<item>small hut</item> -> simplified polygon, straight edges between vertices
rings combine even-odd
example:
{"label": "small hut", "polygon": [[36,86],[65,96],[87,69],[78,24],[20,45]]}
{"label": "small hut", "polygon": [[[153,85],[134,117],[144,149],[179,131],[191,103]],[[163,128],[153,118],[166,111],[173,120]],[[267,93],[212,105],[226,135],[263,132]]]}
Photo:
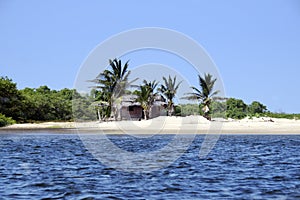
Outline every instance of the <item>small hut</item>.
{"label": "small hut", "polygon": [[142,108],[140,103],[136,101],[137,96],[135,95],[124,95],[123,97],[122,95],[121,108],[121,120],[138,120],[143,118],[143,108]]}
{"label": "small hut", "polygon": [[[138,96],[130,94],[132,95],[126,95],[122,96],[121,107],[120,113],[121,119],[122,120],[139,120],[144,118],[144,113],[140,103],[136,101],[137,97]],[[165,108],[166,104],[166,100],[160,95],[158,95],[155,99],[153,104],[150,110],[150,118],[153,118],[166,115],[166,111]]]}

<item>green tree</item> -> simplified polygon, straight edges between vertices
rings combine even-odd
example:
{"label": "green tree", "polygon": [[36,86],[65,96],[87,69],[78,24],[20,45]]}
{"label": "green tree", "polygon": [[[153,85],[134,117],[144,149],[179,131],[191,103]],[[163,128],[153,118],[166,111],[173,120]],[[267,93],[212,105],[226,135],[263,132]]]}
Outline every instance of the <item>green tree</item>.
{"label": "green tree", "polygon": [[85,121],[96,120],[97,118],[97,114],[95,108],[95,107],[92,103],[91,98],[90,98],[87,96],[80,95],[82,96],[77,98],[73,99],[73,116],[76,121]]}
{"label": "green tree", "polygon": [[151,82],[148,82],[145,80],[143,81],[144,85],[139,86],[139,90],[135,91],[135,93],[137,96],[137,97],[136,101],[140,103],[144,113],[144,119],[147,120],[151,115],[151,108],[153,105],[155,98],[155,96],[158,94],[154,92],[158,84],[155,80]]}
{"label": "green tree", "polygon": [[166,77],[163,77],[164,85],[163,83],[159,89],[158,90],[163,94],[161,95],[165,96],[168,102],[167,108],[168,110],[168,116],[172,116],[174,112],[174,104],[173,100],[182,81],[178,83],[176,83],[176,75],[173,79],[169,74],[168,80]]}
{"label": "green tree", "polygon": [[237,119],[241,119],[247,116],[246,112],[247,110],[247,105],[241,99],[229,98],[226,102],[226,117],[229,118]]}
{"label": "green tree", "polygon": [[216,81],[217,81],[216,77],[214,80],[211,74],[204,74],[204,77],[202,77],[199,75],[198,74],[198,79],[200,88],[198,88],[194,86],[190,87],[192,88],[194,92],[185,94],[187,95],[184,99],[192,100],[196,100],[200,101],[200,106],[198,107],[202,107],[202,111],[205,113],[203,115],[206,119],[211,120],[210,111],[211,110],[210,105],[213,99],[213,97],[219,93],[219,91],[213,91],[213,89]]}
{"label": "green tree", "polygon": [[181,105],[177,105],[176,107],[175,105],[175,116],[182,116],[182,111],[181,107],[182,109]]}
{"label": "green tree", "polygon": [[39,120],[39,116],[40,117],[38,114],[40,111],[38,106],[37,105],[40,100],[41,99],[37,97],[35,89],[31,88],[26,88],[22,90],[19,90],[24,98],[22,102],[23,113],[22,114],[22,120],[23,122],[27,122],[33,120]]}
{"label": "green tree", "polygon": [[133,81],[129,82],[128,78],[130,74],[130,70],[128,70],[128,65],[129,67],[128,60],[123,66],[121,60],[116,59],[112,60],[109,60],[110,68],[110,69],[105,70],[96,77],[97,78],[93,80],[91,80],[97,84],[95,88],[99,90],[99,95],[96,99],[107,102],[108,104],[107,111],[108,109],[107,116],[105,117],[110,117],[110,116],[112,112],[115,119],[116,121],[119,117],[120,104],[120,100],[119,98],[126,93],[126,89],[130,86]]}
{"label": "green tree", "polygon": [[253,101],[248,107],[248,114],[252,116],[257,115],[259,115],[265,113],[267,111],[267,107],[259,102],[257,101]]}
{"label": "green tree", "polygon": [[64,120],[62,121],[67,121],[72,119],[72,103],[73,95],[76,96],[76,90],[67,89],[67,88],[60,90],[61,91],[52,90],[46,86],[42,86],[36,89],[32,88],[26,88],[20,91],[23,97],[22,104],[23,112],[22,117],[22,121],[26,122],[27,121],[48,121],[52,120],[59,121]]}
{"label": "green tree", "polygon": [[226,102],[223,102],[214,100],[214,101],[211,102],[211,113],[213,117],[225,118],[226,116]]}
{"label": "green tree", "polygon": [[10,117],[7,117],[4,115],[0,113],[0,127],[6,126],[8,125],[15,124],[13,123],[17,122]]}
{"label": "green tree", "polygon": [[150,95],[149,98],[148,103],[150,106],[149,115],[152,116],[152,107],[156,97],[157,97],[158,93],[156,91],[157,85],[158,87],[159,82],[156,81],[156,80],[148,82],[145,79],[143,82],[145,86],[147,86],[150,91]]}
{"label": "green tree", "polygon": [[40,87],[36,89],[26,88],[23,90],[21,90],[21,92],[25,98],[23,102],[23,108],[24,112],[23,117],[23,121],[44,121],[57,120],[55,116],[55,105],[53,105],[53,101],[56,99],[53,99],[51,94],[52,94],[51,90],[46,86],[40,86]]}
{"label": "green tree", "polygon": [[47,95],[48,95],[52,92],[54,91],[51,91],[51,90],[48,86],[44,85],[45,86],[40,86],[40,87],[36,89],[36,92],[40,94]]}
{"label": "green tree", "polygon": [[22,97],[20,93],[17,88],[16,83],[12,82],[12,80],[7,77],[0,77],[0,113],[4,114],[7,117],[11,117],[15,120],[19,121],[22,114],[22,104],[21,106],[22,101]]}
{"label": "green tree", "polygon": [[149,87],[148,87],[145,85],[141,85],[139,88],[139,89],[136,93],[138,97],[137,97],[136,101],[140,103],[142,108],[143,108],[144,115],[144,119],[146,120],[149,119],[149,113],[150,107],[149,103],[150,95],[151,91],[150,91]]}
{"label": "green tree", "polygon": [[72,89],[65,88],[56,92],[53,91],[52,95],[51,96],[51,101],[54,106],[55,118],[57,118],[59,120],[65,120],[63,121],[71,120],[72,118],[72,100],[74,95],[74,98],[77,94],[76,90]]}
{"label": "green tree", "polygon": [[197,104],[193,104],[187,103],[189,104],[180,104],[181,110],[181,116],[184,116],[195,115],[199,113],[199,105]]}

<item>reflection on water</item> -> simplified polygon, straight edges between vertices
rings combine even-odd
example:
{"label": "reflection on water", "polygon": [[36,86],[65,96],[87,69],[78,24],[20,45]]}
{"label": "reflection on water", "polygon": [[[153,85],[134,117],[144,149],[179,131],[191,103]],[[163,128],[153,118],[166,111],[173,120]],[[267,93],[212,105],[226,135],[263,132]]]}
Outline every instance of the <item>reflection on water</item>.
{"label": "reflection on water", "polygon": [[[87,151],[77,135],[67,134],[11,134],[0,134],[0,194],[2,199],[41,199],[45,198],[58,199],[181,199],[300,199],[300,135],[291,136],[269,135],[234,135],[222,136],[213,150],[205,159],[199,159],[198,155],[204,136],[198,136],[185,154],[168,167],[151,173],[131,173],[115,170],[108,166],[104,166]],[[145,140],[137,139],[127,136],[110,135],[111,141],[127,151],[140,152],[155,150],[167,144],[171,136],[161,135]]]}

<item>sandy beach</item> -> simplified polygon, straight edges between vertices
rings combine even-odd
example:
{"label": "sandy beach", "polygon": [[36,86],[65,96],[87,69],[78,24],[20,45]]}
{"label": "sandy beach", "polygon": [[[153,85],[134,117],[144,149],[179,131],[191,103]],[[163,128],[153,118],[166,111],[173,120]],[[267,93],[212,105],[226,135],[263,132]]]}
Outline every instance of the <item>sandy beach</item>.
{"label": "sandy beach", "polygon": [[251,119],[247,118],[241,120],[225,119],[213,119],[213,121],[209,121],[200,116],[176,117],[162,117],[164,116],[145,121],[132,121],[92,122],[53,122],[16,124],[0,128],[0,131],[6,131],[21,130],[25,131],[34,130],[42,130],[46,129],[51,130],[71,130],[83,132],[97,131],[114,134],[126,133],[153,134],[175,134],[179,133],[184,134],[204,134],[208,133],[234,134],[300,134],[300,121],[298,120],[281,119],[273,118],[255,118]]}

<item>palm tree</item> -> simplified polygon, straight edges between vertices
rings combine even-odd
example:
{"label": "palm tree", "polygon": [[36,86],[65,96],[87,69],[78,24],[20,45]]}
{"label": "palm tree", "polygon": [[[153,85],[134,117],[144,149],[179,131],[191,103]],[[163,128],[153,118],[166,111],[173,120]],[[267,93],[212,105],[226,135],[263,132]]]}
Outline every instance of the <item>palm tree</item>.
{"label": "palm tree", "polygon": [[104,112],[104,120],[106,120],[111,116],[112,100],[111,102],[112,96],[113,90],[114,90],[112,78],[110,75],[110,71],[109,70],[105,70],[97,76],[92,82],[94,82],[98,85],[93,87],[96,89],[95,96],[95,101],[100,102],[100,101],[105,102],[106,102],[106,106],[105,107],[98,107],[98,110],[101,108],[101,112]]}
{"label": "palm tree", "polygon": [[211,74],[204,74],[204,78],[199,75],[198,76],[200,89],[199,89],[196,87],[191,87],[194,91],[195,92],[185,94],[188,96],[182,98],[192,100],[199,100],[201,105],[204,107],[202,109],[204,113],[204,115],[203,115],[206,119],[211,120],[211,118],[209,114],[211,101],[212,101],[214,96],[220,92],[218,91],[213,91],[213,88],[215,83],[217,79],[215,78],[214,80]]}
{"label": "palm tree", "polygon": [[113,60],[109,60],[110,65],[112,69],[113,70],[109,71],[109,74],[112,79],[113,93],[114,98],[118,98],[124,94],[125,93],[125,89],[129,87],[130,83],[129,84],[128,78],[131,72],[132,71],[128,70],[128,60],[122,67],[122,63],[121,60],[115,59]]}
{"label": "palm tree", "polygon": [[161,85],[161,87],[159,89],[160,92],[165,96],[168,101],[167,110],[168,108],[168,116],[172,116],[172,115],[174,112],[174,104],[173,100],[182,81],[177,84],[176,83],[176,76],[172,79],[170,75],[169,75],[168,79],[165,77],[163,77],[164,85]]}
{"label": "palm tree", "polygon": [[155,80],[151,82],[152,81],[148,82],[146,81],[148,80],[144,80],[143,82],[145,86],[146,84],[147,88],[148,86],[152,93],[153,93],[157,86],[158,86],[158,82]]}
{"label": "palm tree", "polygon": [[148,103],[150,106],[149,112],[149,116],[152,116],[152,107],[155,100],[155,98],[158,94],[159,93],[155,92],[155,90],[157,87],[159,83],[156,80],[148,82],[145,80],[143,81],[144,85],[146,85],[150,91],[150,94]]}
{"label": "palm tree", "polygon": [[140,85],[138,91],[136,91],[137,98],[136,101],[140,103],[144,113],[144,119],[146,120],[150,118],[151,114],[151,109],[157,93],[154,92],[158,84],[155,80],[151,82],[148,82],[145,80],[143,81],[144,85]]}
{"label": "palm tree", "polygon": [[107,113],[106,117],[110,117],[112,111],[115,118],[115,120],[117,120],[119,116],[119,112],[120,102],[119,98],[123,95],[124,95],[125,91],[130,85],[134,80],[130,82],[129,83],[128,78],[131,72],[128,69],[128,60],[123,66],[121,60],[119,60],[115,58],[114,60],[109,60],[109,64],[111,69],[107,69],[105,70],[96,77],[97,78],[91,81],[94,82],[99,85],[95,87],[99,89],[100,89],[102,94],[99,100],[100,100],[104,101],[108,103]]}
{"label": "palm tree", "polygon": [[137,97],[136,101],[140,103],[142,108],[143,108],[144,115],[144,119],[146,120],[149,119],[149,112],[150,108],[149,101],[151,91],[150,91],[149,87],[148,87],[145,85],[141,85],[140,87],[139,85],[139,89],[136,93],[138,97]]}

